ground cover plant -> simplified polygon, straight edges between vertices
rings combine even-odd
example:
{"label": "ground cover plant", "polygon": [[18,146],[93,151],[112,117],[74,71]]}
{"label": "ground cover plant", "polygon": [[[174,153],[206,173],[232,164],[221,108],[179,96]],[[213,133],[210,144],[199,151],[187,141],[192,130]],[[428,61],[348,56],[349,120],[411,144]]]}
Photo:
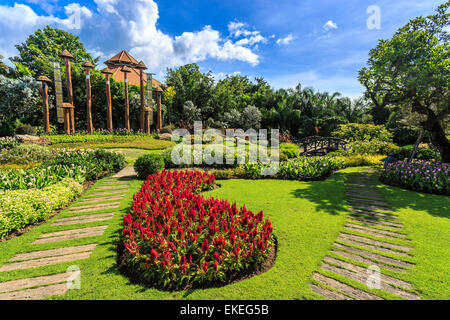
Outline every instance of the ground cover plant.
{"label": "ground cover plant", "polygon": [[410,163],[407,161],[399,161],[394,163],[389,164],[387,168],[383,172],[381,177],[384,182],[400,186],[408,189],[438,194],[443,194],[450,195],[450,166],[447,164],[438,162],[414,161]]}
{"label": "ground cover plant", "polygon": [[264,220],[262,210],[257,215],[243,206],[239,209],[235,203],[231,204],[227,201],[214,198],[207,199],[197,193],[213,189],[215,182],[214,175],[197,171],[163,171],[148,177],[141,188],[140,192],[134,196],[133,211],[124,217],[122,239],[124,248],[122,258],[127,270],[147,284],[163,288],[182,288],[188,285],[195,285],[219,282],[224,282],[233,274],[256,266],[264,261],[273,245],[271,221]]}
{"label": "ground cover plant", "polygon": [[20,230],[28,225],[44,220],[50,216],[54,211],[61,208],[81,193],[83,189],[82,185],[70,178],[65,178],[57,183],[40,189],[18,190],[0,190],[0,239],[14,231]]}

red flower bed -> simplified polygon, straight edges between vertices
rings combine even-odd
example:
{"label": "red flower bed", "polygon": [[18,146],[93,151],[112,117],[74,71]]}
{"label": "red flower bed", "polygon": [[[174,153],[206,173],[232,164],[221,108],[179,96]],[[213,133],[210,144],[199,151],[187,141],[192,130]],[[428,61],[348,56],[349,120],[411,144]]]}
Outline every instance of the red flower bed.
{"label": "red flower bed", "polygon": [[163,171],[148,177],[138,194],[135,194],[131,213],[125,216],[122,240],[124,248],[122,255],[122,262],[134,275],[139,274],[139,278],[149,284],[166,288],[180,288],[187,285],[200,284],[207,282],[225,282],[228,276],[258,265],[264,261],[273,245],[272,228],[269,220],[264,221],[262,211],[256,214],[248,210],[244,206],[238,209],[235,203],[231,204],[227,201],[213,198],[207,199],[197,193],[212,189],[216,183],[214,175],[197,171]]}

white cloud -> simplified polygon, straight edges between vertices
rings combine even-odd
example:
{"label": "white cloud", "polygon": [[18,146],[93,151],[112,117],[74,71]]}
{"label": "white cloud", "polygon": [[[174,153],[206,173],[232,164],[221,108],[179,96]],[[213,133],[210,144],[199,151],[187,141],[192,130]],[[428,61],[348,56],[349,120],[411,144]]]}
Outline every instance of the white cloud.
{"label": "white cloud", "polygon": [[294,41],[294,38],[292,34],[290,34],[284,38],[280,38],[276,41],[278,45],[288,45],[293,39]]}
{"label": "white cloud", "polygon": [[[29,34],[47,25],[64,29],[79,35],[86,46],[95,49],[94,55],[99,52],[100,46],[105,52],[118,51],[125,48],[139,60],[144,60],[148,67],[157,72],[168,67],[172,67],[187,63],[198,62],[211,58],[221,60],[236,60],[245,62],[254,66],[259,63],[259,56],[249,47],[267,41],[258,31],[251,31],[246,29],[246,25],[241,22],[231,22],[228,26],[230,34],[239,37],[245,36],[247,38],[236,40],[222,37],[219,31],[215,30],[210,26],[203,27],[200,31],[190,32],[185,32],[177,36],[173,36],[163,33],[157,26],[159,15],[158,5],[152,0],[134,0],[132,4],[127,0],[94,0],[98,9],[93,13],[87,8],[76,3],[69,4],[65,8],[66,18],[62,19],[49,15],[37,15],[29,6],[15,3],[14,7],[8,6],[0,6],[0,29],[9,35],[0,39],[0,48],[6,48],[8,56],[16,55],[14,45],[24,41]],[[78,21],[80,30],[76,29]]]}
{"label": "white cloud", "polygon": [[325,31],[329,31],[334,29],[338,29],[338,25],[334,22],[331,20],[330,20],[324,24],[323,28]]}

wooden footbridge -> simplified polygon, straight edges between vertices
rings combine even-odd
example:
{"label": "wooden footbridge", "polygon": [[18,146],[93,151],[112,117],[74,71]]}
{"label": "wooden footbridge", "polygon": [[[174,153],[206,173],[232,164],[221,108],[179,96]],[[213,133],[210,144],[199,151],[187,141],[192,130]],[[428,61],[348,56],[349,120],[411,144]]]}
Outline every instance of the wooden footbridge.
{"label": "wooden footbridge", "polygon": [[301,156],[311,156],[324,155],[330,152],[336,151],[341,148],[345,148],[347,142],[344,140],[332,137],[311,136],[302,139],[296,142],[300,145]]}

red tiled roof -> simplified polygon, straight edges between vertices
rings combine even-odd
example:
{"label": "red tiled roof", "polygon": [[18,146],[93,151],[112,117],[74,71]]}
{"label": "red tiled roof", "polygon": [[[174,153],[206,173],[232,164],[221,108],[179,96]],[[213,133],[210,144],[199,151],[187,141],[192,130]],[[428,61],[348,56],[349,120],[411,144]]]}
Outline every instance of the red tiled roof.
{"label": "red tiled roof", "polygon": [[127,52],[124,50],[123,50],[105,62],[105,64],[109,65],[111,64],[130,65],[137,65],[139,62]]}

